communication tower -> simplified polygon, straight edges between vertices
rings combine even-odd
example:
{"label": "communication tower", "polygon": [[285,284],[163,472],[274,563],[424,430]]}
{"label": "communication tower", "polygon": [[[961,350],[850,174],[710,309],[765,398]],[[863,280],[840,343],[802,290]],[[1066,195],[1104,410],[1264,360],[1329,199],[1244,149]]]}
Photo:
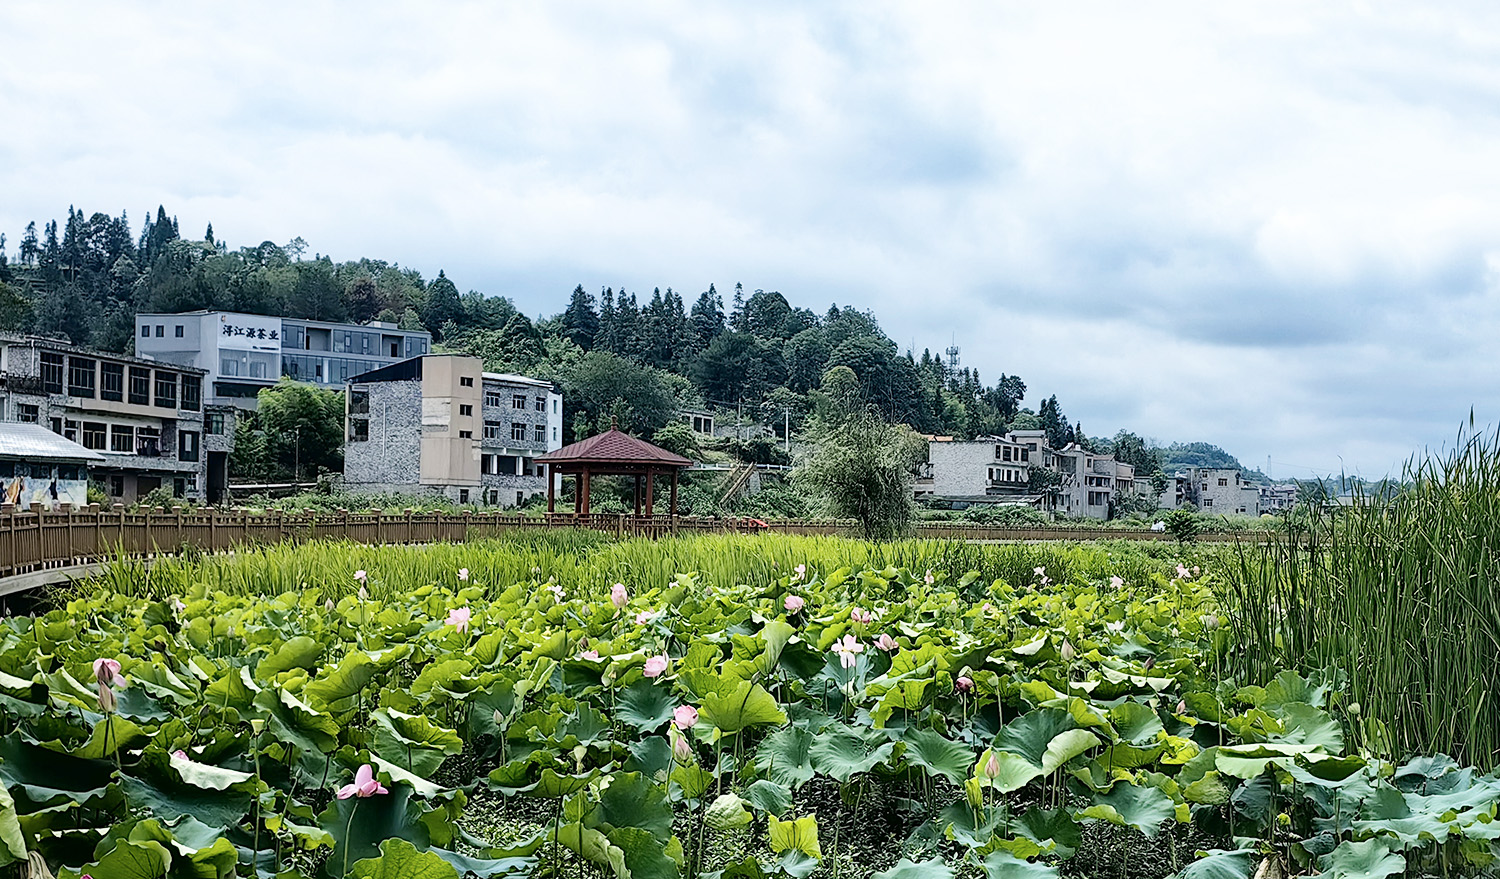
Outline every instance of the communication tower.
{"label": "communication tower", "polygon": [[956,371],[960,361],[960,348],[955,344],[949,346],[945,351],[948,361],[948,368],[950,372]]}

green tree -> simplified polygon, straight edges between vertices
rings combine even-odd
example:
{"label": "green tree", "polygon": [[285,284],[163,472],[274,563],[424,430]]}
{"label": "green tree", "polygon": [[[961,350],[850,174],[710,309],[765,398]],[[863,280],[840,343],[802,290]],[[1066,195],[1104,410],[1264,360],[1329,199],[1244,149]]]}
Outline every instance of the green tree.
{"label": "green tree", "polygon": [[820,329],[810,328],[799,332],[784,343],[782,351],[787,373],[787,387],[803,394],[818,386],[819,381],[828,364],[830,349]]}
{"label": "green tree", "polygon": [[860,406],[838,418],[838,405],[831,406],[832,418],[815,418],[811,432],[813,450],[795,473],[795,481],[820,497],[827,512],[836,517],[855,519],[866,539],[893,539],[908,532],[915,518],[915,502],[913,497],[914,469],[925,452],[926,444],[907,426],[888,423],[875,410]]}
{"label": "green tree", "polygon": [[698,435],[691,427],[680,421],[671,421],[656,431],[651,439],[652,443],[666,450],[682,456],[695,459],[700,457],[702,453],[698,441]]}
{"label": "green tree", "polygon": [[267,458],[279,472],[299,481],[308,476],[316,476],[322,471],[341,471],[343,462],[344,401],[342,392],[321,389],[305,384],[283,380],[274,387],[261,390],[258,395],[257,417],[264,432]]}
{"label": "green tree", "polygon": [[594,304],[594,299],[580,284],[576,287],[571,296],[569,304],[562,317],[562,334],[585,351],[590,350],[599,331],[600,319]]}
{"label": "green tree", "polygon": [[438,337],[441,333],[444,325],[450,321],[458,322],[463,316],[463,308],[458,290],[441,269],[439,275],[428,287],[427,292],[426,306],[421,315],[423,324]]}
{"label": "green tree", "polygon": [[[676,406],[670,384],[659,371],[605,351],[595,350],[584,355],[571,367],[561,370],[558,377],[563,389],[563,396],[571,410],[584,416],[584,423],[596,430],[608,427],[611,416],[618,417],[620,430],[639,436],[650,436],[672,419]],[[572,441],[582,439],[575,425]]]}

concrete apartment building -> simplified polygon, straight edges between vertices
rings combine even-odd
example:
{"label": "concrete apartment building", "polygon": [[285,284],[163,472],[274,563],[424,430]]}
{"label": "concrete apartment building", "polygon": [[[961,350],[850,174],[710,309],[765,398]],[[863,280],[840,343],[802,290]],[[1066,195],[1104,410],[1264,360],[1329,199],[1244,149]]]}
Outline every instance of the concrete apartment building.
{"label": "concrete apartment building", "polygon": [[352,324],[217,311],[195,311],[176,314],[138,314],[136,318],[136,354],[142,358],[194,367],[206,373],[207,398],[214,403],[254,409],[256,394],[284,377],[340,390],[349,378],[410,358],[427,354],[432,349],[430,332],[402,330],[389,323]]}
{"label": "concrete apartment building", "polygon": [[427,354],[354,376],[347,382],[344,484],[359,491],[441,495],[457,502],[513,507],[546,490],[544,474],[534,458],[561,447],[562,403],[550,383],[522,376],[482,372],[478,357]]}
{"label": "concrete apartment building", "polygon": [[[940,498],[966,505],[978,503],[1024,503],[1043,510],[1090,518],[1108,519],[1116,494],[1133,494],[1137,489],[1134,467],[1108,456],[1089,452],[1072,444],[1061,450],[1048,447],[1044,430],[1026,430],[972,441],[957,441],[934,437],[929,442],[929,460],[918,477],[916,491],[917,497]],[[1061,475],[1061,483],[1056,493],[1037,493],[1030,490],[1031,470],[1048,470]]]}
{"label": "concrete apartment building", "polygon": [[1185,472],[1185,502],[1194,505],[1201,512],[1223,515],[1260,515],[1260,490],[1243,477],[1237,468],[1192,468]]}
{"label": "concrete apartment building", "polygon": [[205,404],[203,396],[204,372],[198,369],[86,349],[50,338],[0,336],[1,420],[39,425],[104,457],[91,465],[91,476],[116,501],[131,503],[156,489],[165,487],[176,497],[216,503],[227,484],[228,458],[233,446],[232,410]]}

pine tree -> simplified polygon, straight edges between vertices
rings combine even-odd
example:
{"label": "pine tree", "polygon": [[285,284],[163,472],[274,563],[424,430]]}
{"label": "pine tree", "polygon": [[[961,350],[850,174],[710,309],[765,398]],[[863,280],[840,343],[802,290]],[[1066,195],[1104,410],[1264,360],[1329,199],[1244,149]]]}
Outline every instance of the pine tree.
{"label": "pine tree", "polygon": [[212,222],[208,223],[204,239],[206,243],[215,244],[215,239],[213,231]]}
{"label": "pine tree", "polygon": [[600,350],[618,354],[620,350],[619,341],[617,311],[615,307],[614,294],[612,288],[606,287],[601,295],[600,320],[599,329],[595,336],[594,347]]}
{"label": "pine tree", "polygon": [[711,283],[709,289],[698,298],[691,310],[690,320],[699,350],[705,348],[726,329],[722,298]]}
{"label": "pine tree", "polygon": [[562,316],[562,331],[564,336],[586,351],[593,349],[600,326],[600,316],[595,310],[593,297],[579,284],[573,292],[568,307]]}
{"label": "pine tree", "polygon": [[30,221],[26,227],[20,247],[19,258],[22,265],[30,268],[35,267],[41,251],[38,241],[36,225],[35,221]]}

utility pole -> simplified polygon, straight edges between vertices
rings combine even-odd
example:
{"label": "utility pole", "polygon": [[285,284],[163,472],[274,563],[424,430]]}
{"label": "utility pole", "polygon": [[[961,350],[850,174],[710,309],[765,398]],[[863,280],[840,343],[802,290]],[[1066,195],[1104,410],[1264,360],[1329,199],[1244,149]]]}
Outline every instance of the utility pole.
{"label": "utility pole", "polygon": [[789,455],[790,449],[789,408],[784,408],[784,430],[785,450]]}

